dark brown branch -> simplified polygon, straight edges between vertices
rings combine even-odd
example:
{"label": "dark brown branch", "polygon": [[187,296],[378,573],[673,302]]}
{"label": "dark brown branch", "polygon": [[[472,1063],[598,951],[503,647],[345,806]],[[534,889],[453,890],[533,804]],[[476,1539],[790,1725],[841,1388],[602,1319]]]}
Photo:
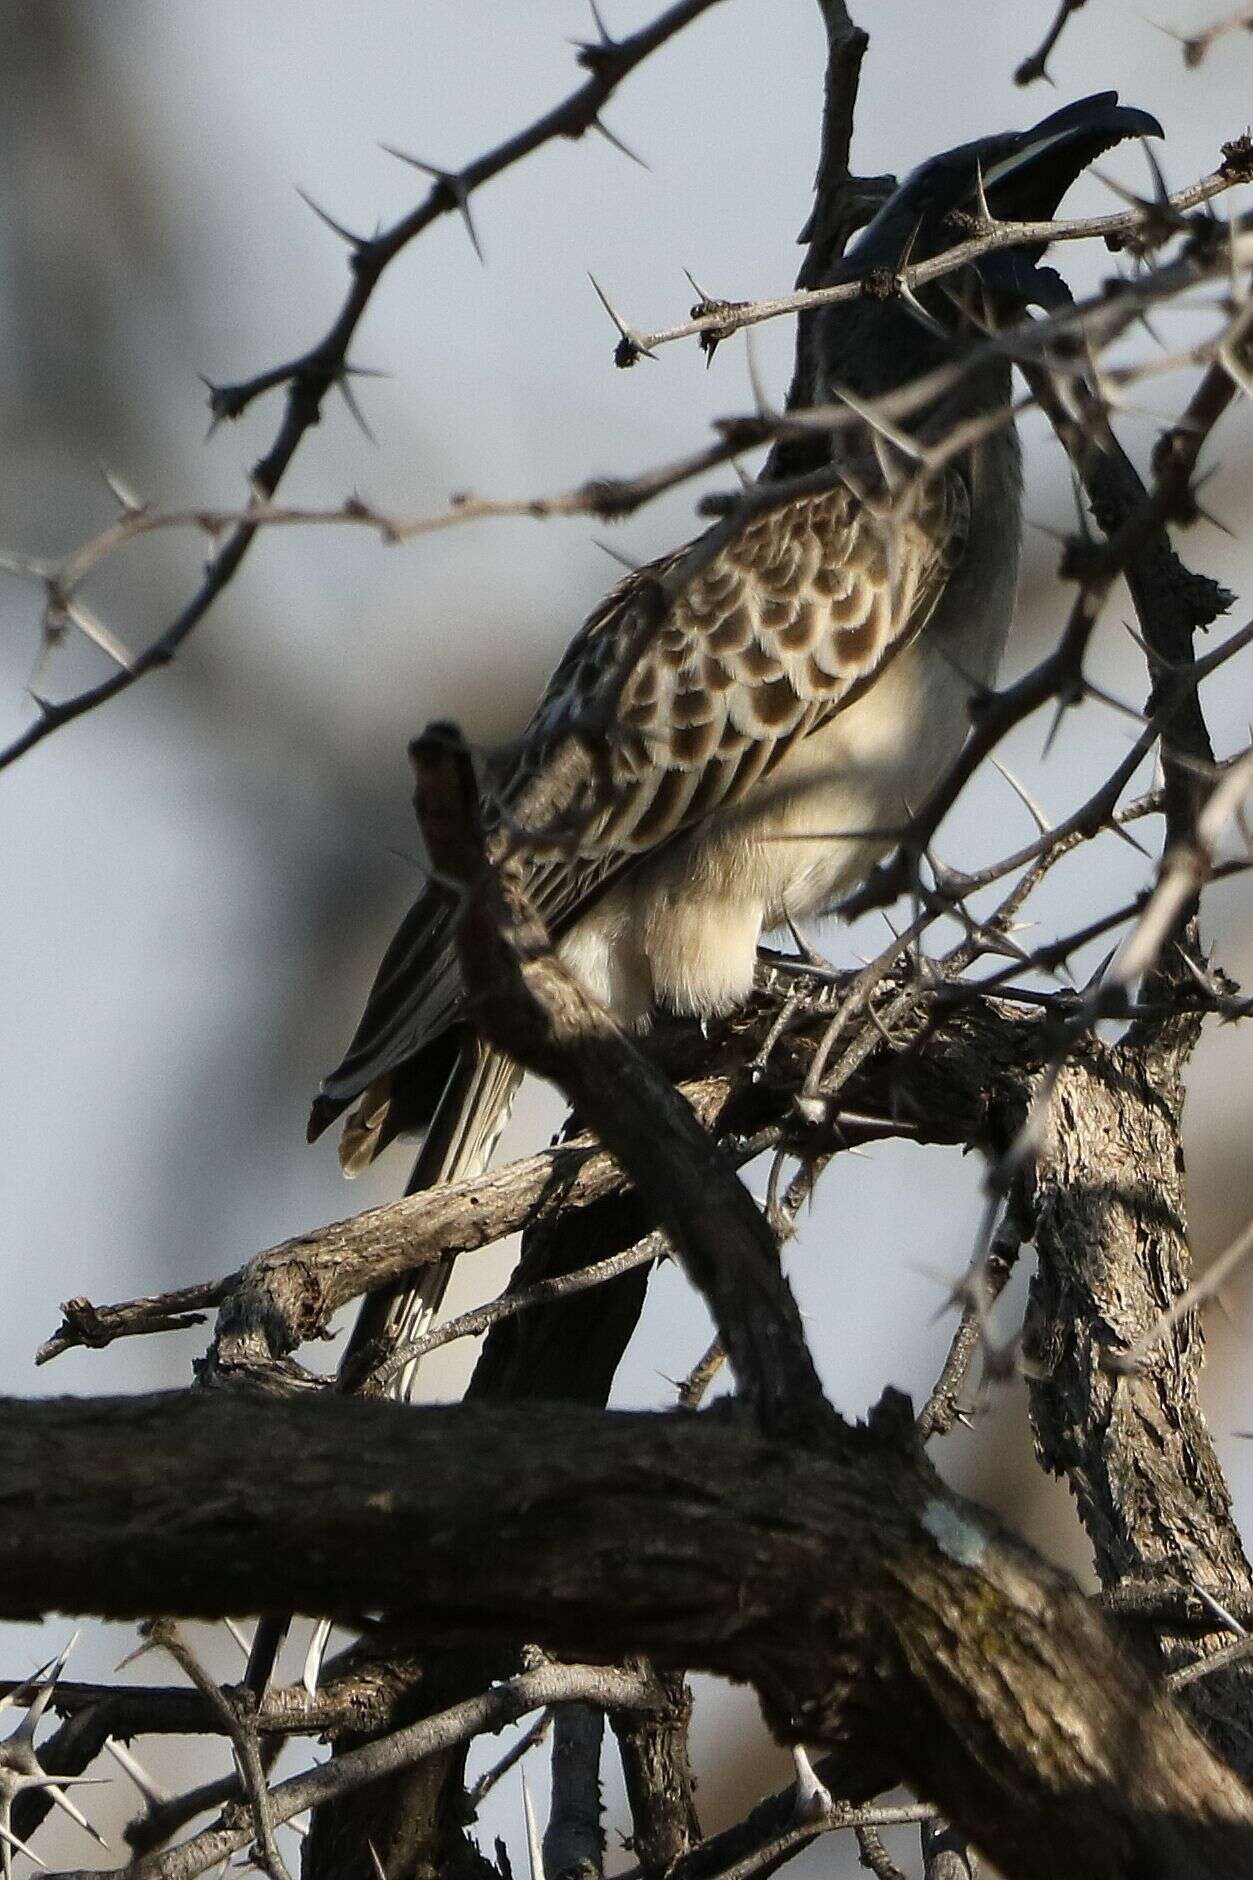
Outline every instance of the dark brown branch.
{"label": "dark brown branch", "polygon": [[[381,1666],[357,1649],[335,1662],[341,1666],[353,1661],[347,1670],[329,1666],[316,1694],[310,1695],[303,1686],[270,1686],[252,1715],[259,1734],[321,1736],[350,1725],[362,1729],[385,1719],[394,1688],[404,1682],[404,1664]],[[99,1733],[124,1739],[147,1734],[220,1734],[224,1728],[220,1711],[195,1691],[173,1686],[152,1687],[85,1683],[59,1680],[50,1709],[70,1720],[90,1716]],[[28,1688],[22,1681],[0,1679],[0,1697]],[[243,1687],[223,1686],[227,1696],[240,1693]]]}
{"label": "dark brown branch", "polygon": [[[1045,371],[1028,365],[1023,372],[1069,454],[1109,545],[1140,523],[1138,534],[1122,560],[1151,664],[1149,714],[1163,714],[1163,757],[1168,841],[1188,841],[1214,756],[1196,684],[1184,683],[1194,663],[1194,632],[1211,624],[1231,603],[1232,596],[1213,581],[1186,569],[1176,553],[1165,526],[1168,520],[1188,521],[1196,514],[1190,483],[1201,447],[1227,406],[1226,398],[1210,398],[1197,405],[1186,431],[1168,432],[1154,458],[1154,484],[1151,494],[1117,441],[1091,393],[1080,384],[1077,388],[1088,408],[1088,422],[1075,426]],[[1234,389],[1226,373],[1212,367],[1205,380]]]}
{"label": "dark brown branch", "polygon": [[[867,34],[852,23],[843,0],[819,0],[828,46],[824,86],[824,112],[812,210],[799,239],[806,245],[806,253],[797,277],[796,289],[808,291],[822,285],[853,234],[872,217],[895,183],[893,177],[855,178],[850,172],[850,152],[861,65],[869,43]],[[794,370],[787,400],[788,409],[813,405],[819,396],[814,356],[815,310],[809,309],[798,314]],[[771,474],[776,472],[782,453],[777,446]]]}
{"label": "dark brown branch", "polygon": [[626,1169],[713,1313],[740,1384],[767,1430],[826,1431],[832,1423],[790,1289],[780,1269],[774,1235],[734,1172],[678,1093],[613,1020],[562,968],[506,864],[498,872],[486,862],[477,784],[469,752],[452,727],[435,727],[409,747],[417,778],[415,805],[436,878],[458,887],[457,945],[469,1010],[479,1033],[523,1066],[557,1083],[579,1114]]}
{"label": "dark brown branch", "polygon": [[659,1674],[667,1703],[662,1711],[645,1715],[639,1712],[617,1712],[610,1717],[620,1754],[627,1797],[632,1819],[632,1844],[643,1875],[649,1880],[670,1875],[675,1864],[701,1839],[694,1795],[695,1784],[689,1760],[688,1735],[693,1699],[685,1677],[674,1672]]}
{"label": "dark brown branch", "polygon": [[[409,1625],[433,1643],[538,1637],[555,1651],[653,1657],[754,1681],[775,1727],[787,1737],[885,1759],[1021,1880],[1055,1880],[1054,1850],[1065,1835],[1074,1880],[1131,1880],[1153,1857],[1168,1871],[1243,1877],[1253,1859],[1253,1806],[1072,1585],[946,1491],[909,1443],[913,1418],[898,1405],[819,1452],[769,1442],[725,1415],[649,1417],[536,1406],[419,1409],[330,1397],[259,1406],[224,1393],[121,1400],[6,1402],[0,1421],[0,1496],[9,1510],[0,1575],[0,1612],[24,1619],[52,1607],[122,1617],[156,1609],[213,1616],[250,1602],[268,1611],[405,1610]],[[272,1792],[276,1822],[329,1792],[344,1758]],[[44,1488],[37,1508],[19,1491],[35,1471]]]}

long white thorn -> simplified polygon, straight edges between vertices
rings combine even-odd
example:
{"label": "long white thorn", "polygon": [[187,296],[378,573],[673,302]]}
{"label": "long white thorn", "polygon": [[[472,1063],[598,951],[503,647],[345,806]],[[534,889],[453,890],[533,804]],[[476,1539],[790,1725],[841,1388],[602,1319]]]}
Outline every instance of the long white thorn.
{"label": "long white thorn", "polygon": [[15,1735],[15,1740],[33,1741],[34,1734],[54,1693],[57,1682],[80,1635],[76,1630],[49,1669],[47,1682],[40,1685],[23,1721]]}
{"label": "long white thorn", "polygon": [[12,1880],[12,1871],[10,1850],[15,1849],[29,1857],[40,1868],[47,1871],[47,1862],[42,1859],[39,1854],[6,1826],[0,1822],[0,1842],[2,1846],[3,1864],[5,1880]]}
{"label": "long white thorn", "polygon": [[227,1617],[222,1622],[246,1661],[250,1654],[250,1645],[240,1626],[232,1619]]}
{"label": "long white thorn", "polygon": [[528,1783],[524,1770],[521,1774],[521,1782],[528,1849],[530,1880],[545,1880],[541,1839]]}
{"label": "long white thorn", "polygon": [[60,1808],[101,1847],[109,1852],[109,1844],[78,1807],[70,1799],[59,1784],[49,1780],[41,1785],[56,1806]]}
{"label": "long white thorn", "polygon": [[162,1788],[146,1768],[134,1756],[127,1746],[110,1737],[105,1738],[103,1747],[109,1753],[147,1801],[154,1804],[163,1803],[169,1799],[169,1792]]}
{"label": "long white thorn", "polygon": [[306,1654],[302,1671],[302,1684],[310,1697],[316,1697],[327,1645],[331,1634],[332,1622],[326,1618],[317,1623]]}
{"label": "long white thorn", "polygon": [[1048,817],[1040,805],[1033,797],[1024,784],[1001,762],[992,754],[990,760],[993,766],[1014,791],[1027,809],[1041,835],[1048,835],[1051,827]]}

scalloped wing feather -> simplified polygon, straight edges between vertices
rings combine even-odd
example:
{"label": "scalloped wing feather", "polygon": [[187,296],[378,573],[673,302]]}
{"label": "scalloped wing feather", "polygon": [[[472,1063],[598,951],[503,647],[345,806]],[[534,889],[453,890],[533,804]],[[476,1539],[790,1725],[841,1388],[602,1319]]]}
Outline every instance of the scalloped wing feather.
{"label": "scalloped wing feather", "polygon": [[[634,572],[615,588],[571,642],[523,736],[496,772],[485,809],[497,849],[520,859],[528,893],[555,935],[565,931],[616,876],[693,825],[741,802],[789,749],[861,695],[889,661],[923,629],[964,546],[969,514],[968,486],[952,468],[921,486],[909,511],[897,517],[842,485],[759,514],[703,563],[663,610],[656,598],[688,552],[687,548]],[[311,1135],[364,1091],[342,1152],[351,1166],[364,1166],[395,1127],[388,1122],[391,1076],[462,1019],[454,953],[444,897],[430,891],[413,906],[389,948],[344,1061],[324,1082],[311,1119]],[[574,735],[599,746],[572,811],[540,828],[526,824],[525,802]]]}
{"label": "scalloped wing feather", "polygon": [[[623,671],[624,641],[635,629],[632,604],[641,581],[665,579],[679,556],[638,571],[620,583],[571,644],[523,737],[514,770],[501,781],[499,801],[504,819],[557,748],[577,727],[613,723],[592,789],[569,824],[514,838],[527,854],[528,893],[556,933],[568,926],[617,873],[698,822],[741,801],[787,750],[861,695],[890,660],[922,630],[963,551],[969,516],[968,486],[952,470],[924,484],[911,510],[899,517],[872,507],[843,485],[763,513],[714,554],[674,598],[663,622]],[[617,689],[608,705],[602,694],[607,684]]]}

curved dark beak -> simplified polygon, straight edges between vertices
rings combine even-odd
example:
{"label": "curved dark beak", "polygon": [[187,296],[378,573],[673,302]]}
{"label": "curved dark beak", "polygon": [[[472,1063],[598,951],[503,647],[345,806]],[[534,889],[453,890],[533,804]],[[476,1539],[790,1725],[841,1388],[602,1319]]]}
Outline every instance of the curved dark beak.
{"label": "curved dark beak", "polygon": [[993,215],[1006,220],[1039,220],[1051,218],[1067,190],[1086,167],[1107,150],[1132,137],[1164,137],[1162,126],[1151,114],[1119,103],[1117,92],[1109,91],[1080,100],[1054,113],[1014,140],[1013,146],[991,162],[983,172],[983,186]]}

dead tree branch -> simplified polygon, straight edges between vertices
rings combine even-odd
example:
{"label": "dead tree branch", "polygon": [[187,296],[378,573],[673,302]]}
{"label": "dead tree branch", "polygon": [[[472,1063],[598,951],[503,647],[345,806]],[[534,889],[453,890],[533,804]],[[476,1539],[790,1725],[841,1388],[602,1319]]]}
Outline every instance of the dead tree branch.
{"label": "dead tree branch", "polygon": [[[250,1600],[266,1611],[401,1610],[431,1643],[537,1636],[561,1653],[651,1654],[659,1663],[750,1677],[783,1735],[848,1753],[852,1740],[977,1836],[990,1857],[1027,1880],[1050,1875],[1058,1835],[1068,1835],[1076,1878],[1132,1876],[1152,1854],[1164,1872],[1238,1876],[1253,1858],[1253,1804],[1072,1585],[943,1488],[912,1444],[912,1415],[886,1405],[866,1431],[835,1426],[823,1450],[772,1443],[726,1415],[609,1415],[564,1405],[414,1409],[331,1397],[262,1406],[198,1392],[190,1396],[7,1404],[0,1428],[0,1487],[10,1508],[0,1594],[6,1617],[86,1607],[118,1618],[156,1609],[213,1615]],[[271,1791],[276,1822],[328,1794],[347,1756]],[[614,1707],[609,1684],[572,1691],[557,1668],[530,1703],[572,1696]],[[34,1467],[47,1489],[37,1510],[12,1495]],[[477,1700],[473,1728],[505,1710],[501,1693]],[[228,1849],[210,1836],[204,1865]],[[445,1725],[433,1719],[421,1741],[429,1746]]]}

